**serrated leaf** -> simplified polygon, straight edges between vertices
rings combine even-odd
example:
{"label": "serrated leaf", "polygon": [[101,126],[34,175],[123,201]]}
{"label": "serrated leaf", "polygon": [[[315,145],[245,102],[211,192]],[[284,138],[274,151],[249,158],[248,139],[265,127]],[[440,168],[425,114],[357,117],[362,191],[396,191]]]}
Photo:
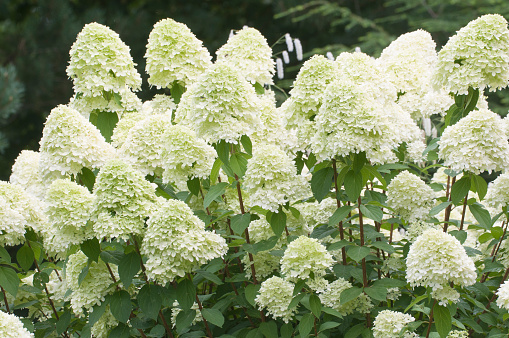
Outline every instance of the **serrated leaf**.
{"label": "serrated leaf", "polygon": [[304,293],[300,293],[293,297],[289,305],[288,304],[288,309],[291,309],[297,306],[302,299],[305,295]]}
{"label": "serrated leaf", "polygon": [[137,252],[133,251],[124,256],[121,260],[118,266],[118,271],[120,279],[124,287],[128,288],[131,284],[133,277],[137,274],[141,267],[141,257]]}
{"label": "serrated leaf", "polygon": [[452,318],[450,312],[448,308],[435,303],[433,307],[433,314],[436,328],[441,338],[446,338],[450,331],[452,327]]}
{"label": "serrated leaf", "polygon": [[80,245],[81,251],[92,261],[98,262],[98,259],[101,252],[100,244],[97,238],[93,238],[85,241]]}
{"label": "serrated leaf", "polygon": [[196,274],[212,282],[217,285],[222,285],[223,283],[221,279],[218,276],[211,272],[203,270],[198,270]]}
{"label": "serrated leaf", "polygon": [[198,177],[194,177],[196,178],[190,179],[187,182],[187,186],[189,190],[193,195],[198,196],[199,196],[201,186],[200,181]]}
{"label": "serrated leaf", "polygon": [[260,284],[249,284],[245,289],[245,295],[246,299],[250,305],[251,304],[254,308],[256,306],[255,302],[255,298],[260,288]]}
{"label": "serrated leaf", "polygon": [[371,251],[368,247],[364,246],[352,246],[348,248],[347,252],[347,256],[351,258],[357,262],[359,262],[368,255]]}
{"label": "serrated leaf", "polygon": [[206,208],[218,197],[224,194],[226,188],[229,184],[225,182],[221,182],[216,185],[212,186],[207,193],[204,199],[204,208]]}
{"label": "serrated leaf", "polygon": [[158,285],[145,284],[140,290],[137,297],[138,304],[143,313],[148,317],[152,319],[156,320],[162,305],[163,298],[161,296],[161,291],[162,287]]}
{"label": "serrated leaf", "polygon": [[124,254],[124,253],[119,251],[103,250],[105,251],[101,251],[100,256],[102,260],[106,263],[112,264],[119,265],[122,258],[123,258]]}
{"label": "serrated leaf", "polygon": [[245,229],[248,228],[249,225],[251,221],[251,215],[250,213],[246,213],[244,214],[239,214],[232,217],[231,218],[231,227],[232,229],[235,233],[240,235],[244,233]]}
{"label": "serrated leaf", "polygon": [[373,220],[377,222],[381,221],[383,217],[383,212],[380,207],[372,205],[360,205],[360,209],[364,216]]}
{"label": "serrated leaf", "polygon": [[339,224],[339,222],[345,219],[354,207],[352,206],[345,205],[336,209],[332,216],[330,216],[328,224],[331,226]]}
{"label": "serrated leaf", "polygon": [[364,287],[364,292],[370,297],[376,300],[381,301],[385,301],[387,297],[387,288],[379,286],[373,286],[365,288]]}
{"label": "serrated leaf", "polygon": [[472,182],[472,187],[474,187],[479,197],[480,201],[482,201],[486,195],[488,187],[486,181],[481,176],[477,175],[471,175],[472,179],[471,184]]}
{"label": "serrated leaf", "polygon": [[29,271],[31,267],[34,263],[35,256],[33,251],[29,246],[25,244],[19,248],[16,254],[16,258],[18,263],[23,270],[25,271]]}
{"label": "serrated leaf", "polygon": [[318,202],[321,202],[325,196],[329,193],[333,180],[334,175],[334,171],[332,167],[327,167],[321,169],[314,173],[311,179],[311,188],[313,195]]}
{"label": "serrated leaf", "polygon": [[308,313],[304,315],[303,315],[298,325],[300,337],[302,338],[304,337],[308,337],[308,335],[311,331],[313,327],[315,318],[314,318],[314,314]]}
{"label": "serrated leaf", "polygon": [[195,301],[196,295],[196,289],[192,281],[188,279],[185,279],[178,283],[176,297],[179,304],[182,309],[186,310],[191,308]]}
{"label": "serrated leaf", "polygon": [[344,180],[344,185],[345,191],[350,201],[356,202],[363,188],[363,178],[361,173],[351,170],[346,173]]}
{"label": "serrated leaf", "polygon": [[132,307],[130,296],[128,292],[124,290],[119,290],[112,294],[110,300],[110,310],[112,314],[118,321],[122,323],[126,323],[129,319]]}
{"label": "serrated leaf", "polygon": [[342,305],[347,303],[352,300],[356,299],[362,292],[362,289],[354,286],[354,287],[349,288],[342,291],[340,295],[340,304]]}
{"label": "serrated leaf", "polygon": [[319,330],[320,332],[328,330],[336,327],[340,325],[340,323],[336,322],[328,321],[330,322],[326,322],[320,325]]}
{"label": "serrated leaf", "polygon": [[203,317],[209,322],[219,327],[223,326],[225,320],[223,315],[219,310],[215,309],[208,309],[204,308],[201,312]]}
{"label": "serrated leaf", "polygon": [[247,135],[242,135],[240,139],[240,141],[244,149],[247,154],[252,155],[252,143],[250,139]]}
{"label": "serrated leaf", "polygon": [[104,138],[105,138],[106,142],[111,143],[111,136],[113,135],[113,131],[119,121],[118,116],[116,112],[110,112],[102,111],[97,114],[96,126],[99,130]]}
{"label": "serrated leaf", "polygon": [[321,313],[322,307],[322,305],[320,299],[317,295],[313,294],[311,294],[309,298],[309,302],[312,313],[316,316],[315,317],[319,318]]}
{"label": "serrated leaf", "polygon": [[487,230],[491,228],[492,224],[492,220],[489,213],[482,205],[478,203],[473,203],[475,204],[469,205],[469,209],[472,214],[479,224],[479,225]]}
{"label": "serrated leaf", "polygon": [[266,216],[267,220],[269,223],[273,231],[278,238],[280,237],[286,226],[286,222],[287,218],[286,214],[280,208],[279,212],[275,213],[273,212],[268,212]]}
{"label": "serrated leaf", "polygon": [[9,293],[13,296],[16,297],[20,281],[19,277],[13,269],[5,267],[0,267],[0,286],[1,286]]}
{"label": "serrated leaf", "polygon": [[470,176],[463,176],[462,178],[458,180],[452,185],[451,192],[451,201],[455,204],[457,205],[463,202],[464,199],[467,195],[470,189],[471,183]]}

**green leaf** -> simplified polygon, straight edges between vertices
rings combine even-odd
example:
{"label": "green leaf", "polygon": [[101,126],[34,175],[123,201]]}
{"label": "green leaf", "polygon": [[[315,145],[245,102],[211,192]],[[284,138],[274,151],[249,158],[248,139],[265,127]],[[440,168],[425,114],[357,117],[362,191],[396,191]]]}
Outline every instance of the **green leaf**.
{"label": "green leaf", "polygon": [[148,317],[152,319],[156,320],[162,305],[163,298],[161,296],[161,291],[162,287],[158,285],[145,284],[140,290],[137,297],[138,304],[143,313]]}
{"label": "green leaf", "polygon": [[196,295],[196,289],[192,281],[187,278],[178,283],[176,297],[179,304],[182,309],[186,310],[191,308],[195,301]]}
{"label": "green leaf", "polygon": [[223,283],[221,279],[213,273],[208,271],[202,270],[198,270],[196,274],[212,282],[217,285],[222,285]]}
{"label": "green leaf", "polygon": [[[288,309],[291,309],[297,306],[302,299],[305,295],[304,293],[300,293],[296,295],[293,298],[288,306]],[[298,293],[300,290],[299,288]],[[294,293],[295,294],[295,290]]]}
{"label": "green leaf", "polygon": [[192,309],[188,308],[190,309],[183,310],[179,312],[176,318],[176,326],[178,331],[182,331],[191,326],[191,325],[193,321],[196,316],[196,310]]}
{"label": "green leaf", "polygon": [[362,293],[362,289],[354,286],[354,287],[349,288],[342,291],[340,295],[340,304],[342,305],[347,303],[355,299]]}
{"label": "green leaf", "polygon": [[113,131],[119,121],[118,116],[116,112],[108,112],[102,111],[97,114],[96,126],[99,130],[104,138],[105,138],[106,142],[111,143],[111,136],[113,135]]}
{"label": "green leaf", "polygon": [[478,88],[474,89],[471,87],[469,87],[468,92],[468,96],[466,101],[466,105],[464,107],[463,116],[465,116],[469,114],[472,110],[474,110],[477,104],[479,97],[479,90]]}
{"label": "green leaf", "polygon": [[337,225],[339,222],[345,219],[354,207],[352,206],[345,205],[336,209],[336,210],[333,215],[329,218],[329,220],[328,224],[331,226]]}
{"label": "green leaf", "polygon": [[93,192],[93,188],[95,183],[96,177],[94,173],[89,169],[85,167],[81,168],[81,172],[77,174],[77,181],[79,182],[86,187],[91,192]]}
{"label": "green leaf", "polygon": [[396,279],[384,278],[383,279],[377,280],[373,283],[373,286],[389,288],[400,288],[404,287],[407,283],[406,281]]}
{"label": "green leaf", "polygon": [[278,337],[278,333],[277,324],[274,320],[272,320],[268,322],[262,322],[260,325],[259,329],[263,335],[267,338],[269,338]]}
{"label": "green leaf", "polygon": [[29,271],[31,267],[34,263],[35,256],[33,250],[26,244],[21,247],[17,250],[16,257],[17,261],[21,268],[25,271]]}
{"label": "green leaf", "polygon": [[318,202],[321,202],[324,198],[330,191],[332,182],[333,182],[334,172],[333,168],[329,167],[321,169],[314,173],[311,179],[311,188],[313,195]]}
{"label": "green leaf", "polygon": [[218,158],[217,157],[213,165],[210,176],[210,184],[211,186],[216,184],[218,179],[219,173],[221,166],[224,163]]}
{"label": "green leaf", "polygon": [[109,333],[108,338],[129,338],[130,336],[130,327],[127,325],[123,323],[119,323],[117,327],[116,327]]}
{"label": "green leaf", "polygon": [[255,254],[261,251],[266,251],[272,249],[276,244],[278,240],[278,236],[273,236],[269,238],[270,239],[260,241],[254,244],[244,244],[242,247],[248,252]]}
{"label": "green leaf", "polygon": [[225,320],[223,315],[219,310],[215,309],[207,309],[203,308],[201,312],[204,318],[209,322],[219,327],[223,326]]}
{"label": "green leaf", "polygon": [[347,253],[348,256],[357,262],[359,262],[368,255],[371,251],[368,247],[364,246],[352,246],[348,248]]}
{"label": "green leaf", "polygon": [[105,312],[108,304],[109,304],[109,298],[107,298],[99,305],[95,305],[93,308],[92,312],[89,312],[88,321],[90,326],[93,326],[101,317]]}
{"label": "green leaf", "polygon": [[250,213],[246,213],[244,214],[239,214],[232,217],[231,218],[231,227],[232,229],[235,233],[240,235],[244,233],[245,229],[248,228],[249,225],[251,221],[251,215]]}
{"label": "green leaf", "polygon": [[293,334],[294,328],[293,330],[293,326],[291,323],[287,323],[283,325],[282,325],[280,329],[281,338],[291,338]]}
{"label": "green leaf", "polygon": [[503,236],[504,230],[503,231],[502,227],[492,227],[491,229],[491,233],[493,237],[493,238],[498,239]]}
{"label": "green leaf", "polygon": [[348,330],[345,335],[344,338],[355,338],[359,336],[363,333],[366,328],[365,324],[357,324]]}
{"label": "green leaf", "polygon": [[328,251],[334,251],[339,250],[346,246],[350,244],[351,243],[347,240],[345,239],[337,242],[335,242],[329,245],[327,248]]}
{"label": "green leaf", "polygon": [[240,139],[240,141],[243,147],[247,154],[252,155],[252,143],[250,139],[247,135],[242,135]]}
{"label": "green leaf", "polygon": [[3,261],[9,263],[11,263],[11,259],[10,255],[6,249],[1,246],[0,247],[0,262]]}
{"label": "green leaf", "polygon": [[415,305],[419,302],[428,297],[427,293],[417,297],[408,305],[404,311],[404,313],[405,313],[409,310]]}
{"label": "green leaf", "polygon": [[260,288],[260,284],[249,284],[245,289],[245,296],[247,301],[254,307],[256,306],[255,302],[255,298]]}
{"label": "green leaf", "polygon": [[482,205],[478,203],[473,203],[475,204],[469,205],[469,209],[472,214],[479,224],[479,225],[487,230],[491,228],[492,224],[492,220],[489,213]]}
{"label": "green leaf", "polygon": [[280,237],[285,228],[286,224],[287,217],[285,213],[283,212],[281,208],[280,209],[277,213],[269,212],[267,213],[266,217],[273,231],[278,238]]}
{"label": "green leaf", "polygon": [[345,191],[350,201],[356,202],[363,188],[363,178],[361,173],[351,170],[347,172],[344,181],[344,185]]}
{"label": "green leaf", "polygon": [[374,299],[380,301],[385,301],[387,297],[387,288],[379,286],[373,286],[365,288],[364,287],[364,292],[369,296]]}
{"label": "green leaf", "polygon": [[377,222],[381,221],[383,217],[383,212],[380,207],[373,205],[360,205],[360,209],[364,216],[373,220]]}
{"label": "green leaf", "polygon": [[376,178],[384,188],[388,185],[383,177],[377,169],[370,165],[365,165],[363,169],[365,169],[366,170]]}
{"label": "green leaf", "polygon": [[372,243],[371,246],[377,248],[381,250],[383,250],[388,253],[391,254],[395,252],[395,248],[390,244],[386,242],[380,241],[376,241]]}
{"label": "green leaf", "polygon": [[473,187],[477,193],[479,197],[480,201],[482,201],[486,195],[488,186],[487,185],[486,181],[481,176],[477,175],[472,175],[472,180],[471,182]]}
{"label": "green leaf", "polygon": [[196,178],[190,179],[187,182],[187,186],[189,190],[193,195],[198,196],[199,196],[201,186],[200,181],[198,177],[194,177]]}
{"label": "green leaf", "polygon": [[243,177],[247,169],[247,159],[240,153],[235,153],[231,155],[230,161],[230,165],[233,171],[239,178]]}
{"label": "green leaf", "polygon": [[433,313],[434,317],[435,325],[439,334],[441,338],[446,338],[450,331],[452,327],[452,318],[450,312],[448,308],[435,303],[433,307]]}
{"label": "green leaf", "polygon": [[258,95],[263,95],[265,93],[265,89],[264,89],[263,85],[257,82],[254,85],[255,90]]}
{"label": "green leaf", "polygon": [[361,153],[354,154],[354,156],[352,168],[356,173],[358,173],[363,169],[364,165],[367,161],[365,152],[359,152]]}
{"label": "green leaf", "polygon": [[124,290],[119,290],[112,294],[110,300],[110,310],[112,314],[119,322],[126,323],[129,319],[132,307],[130,296],[128,292]]}
{"label": "green leaf", "polygon": [[469,192],[471,184],[470,176],[465,176],[460,179],[454,183],[451,189],[451,199],[453,203],[457,205],[463,202],[464,199],[468,192]]}
{"label": "green leaf", "polygon": [[310,313],[304,314],[300,321],[298,326],[299,330],[299,333],[301,338],[306,337],[308,337],[308,335],[311,331],[313,327],[314,323],[314,315]]}
{"label": "green leaf", "polygon": [[102,260],[106,263],[118,265],[120,264],[120,262],[124,255],[124,253],[120,251],[104,250],[105,251],[101,251],[100,256]]}
{"label": "green leaf", "polygon": [[1,286],[9,293],[13,296],[16,297],[16,296],[20,282],[20,280],[18,276],[14,270],[10,268],[0,266],[0,286]]}
{"label": "green leaf", "polygon": [[443,210],[447,208],[452,202],[450,201],[446,201],[448,202],[443,202],[436,206],[431,209],[429,213],[430,216],[433,216],[439,213]]}
{"label": "green leaf", "polygon": [[44,271],[40,271],[42,272],[36,272],[33,276],[33,285],[41,290],[45,288],[46,285],[49,281],[49,275]]}
{"label": "green leaf", "polygon": [[336,322],[328,321],[330,322],[326,322],[320,325],[319,330],[320,332],[328,330],[336,327],[340,325],[340,323]]}
{"label": "green leaf", "polygon": [[224,194],[226,188],[229,184],[225,182],[221,182],[211,187],[208,192],[204,199],[204,208],[206,208],[218,197]]}
{"label": "green leaf", "polygon": [[92,261],[98,262],[98,259],[101,252],[100,244],[97,238],[93,238],[87,240],[82,243],[81,243],[80,247],[83,253]]}
{"label": "green leaf", "polygon": [[64,313],[60,315],[59,319],[56,324],[56,331],[58,335],[59,335],[65,332],[70,324],[71,320],[71,314],[69,310],[65,310]]}
{"label": "green leaf", "polygon": [[178,105],[180,102],[181,97],[186,90],[186,88],[178,83],[178,81],[174,81],[172,84],[170,91],[172,97],[174,102]]}
{"label": "green leaf", "polygon": [[313,294],[311,294],[309,300],[310,307],[312,312],[315,316],[315,317],[319,318],[321,313],[322,307],[322,305],[320,299],[317,295]]}
{"label": "green leaf", "polygon": [[230,148],[230,144],[223,140],[220,140],[215,146],[215,148],[219,158],[224,164],[229,165]]}
{"label": "green leaf", "polygon": [[137,274],[141,267],[141,257],[136,251],[132,251],[124,256],[121,260],[118,266],[118,271],[120,279],[125,289],[127,289],[131,284],[133,277]]}

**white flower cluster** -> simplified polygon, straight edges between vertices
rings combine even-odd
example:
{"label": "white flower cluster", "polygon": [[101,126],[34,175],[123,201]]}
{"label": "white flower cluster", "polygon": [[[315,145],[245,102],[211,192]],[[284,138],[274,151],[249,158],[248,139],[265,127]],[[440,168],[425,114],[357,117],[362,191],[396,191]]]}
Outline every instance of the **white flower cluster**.
{"label": "white flower cluster", "polygon": [[496,303],[498,307],[503,308],[509,310],[509,281],[505,281],[499,288],[496,293],[497,297],[498,297]]}
{"label": "white flower cluster", "polygon": [[222,257],[227,251],[228,247],[224,238],[214,232],[205,230],[205,225],[184,202],[173,200],[160,200],[156,210],[147,221],[147,229],[142,244],[141,251],[148,259],[145,265],[148,278],[163,284],[172,281],[177,277],[181,277],[214,258]]}
{"label": "white flower cluster", "polygon": [[211,56],[207,50],[186,25],[168,18],[162,20],[155,24],[149,36],[145,57],[147,60],[146,67],[146,71],[149,75],[148,84],[154,85],[158,88],[171,88],[174,81],[178,81],[181,85],[187,86],[196,81],[199,76],[211,65]]}
{"label": "white flower cluster", "polygon": [[334,261],[331,254],[326,249],[317,239],[311,238],[304,236],[300,236],[289,244],[281,260],[281,273],[285,275],[288,280],[292,281],[305,280],[313,275],[315,278],[324,276],[329,268],[333,265]]}
{"label": "white flower cluster", "polygon": [[[175,328],[176,326],[176,319],[178,315],[182,310],[178,301],[173,301],[173,306],[171,310],[171,319],[172,327]],[[199,307],[198,303],[194,302],[190,309],[195,310],[196,314],[191,324],[192,325],[197,324],[195,323],[199,322],[203,321],[203,317],[200,310],[199,311]]]}
{"label": "white flower cluster", "polygon": [[352,287],[351,283],[343,278],[339,277],[338,279],[327,285],[324,291],[319,294],[319,297],[323,305],[334,309],[344,316],[351,314],[355,311],[362,313],[368,313],[373,306],[368,296],[364,293],[362,293],[357,297],[345,303],[341,304],[340,300],[340,296],[343,291]]}
{"label": "white flower cluster", "polygon": [[32,338],[35,336],[27,330],[24,326],[20,319],[16,315],[7,313],[0,311],[0,337],[5,338]]}
{"label": "white flower cluster", "polygon": [[509,205],[509,173],[502,173],[493,181],[489,184],[486,196],[484,201],[487,207],[493,208],[497,213],[502,212],[502,208]]}
{"label": "white flower cluster", "polygon": [[107,338],[109,334],[110,329],[118,325],[118,322],[112,314],[110,309],[110,305],[107,305],[105,311],[93,326],[92,325],[91,331],[93,338]]}
{"label": "white flower cluster", "polygon": [[258,100],[254,87],[245,80],[235,68],[228,64],[220,63],[209,67],[205,73],[182,95],[181,100],[175,114],[175,122],[187,126],[195,131],[197,135],[211,144],[225,139],[228,143],[237,143],[239,138],[243,135],[250,135],[260,127]]}
{"label": "white flower cluster", "polygon": [[9,182],[20,186],[27,192],[33,195],[39,199],[44,199],[45,191],[44,185],[39,168],[40,153],[28,150],[22,150],[16,159],[12,167],[12,172],[9,179]]}
{"label": "white flower cluster", "polygon": [[438,54],[439,58],[434,80],[435,87],[439,88],[443,87],[448,91],[459,94],[466,94],[469,87],[484,89],[487,85],[493,91],[507,87],[509,80],[509,32],[506,19],[499,14],[488,14],[480,17],[459,30],[456,35],[452,36]]}
{"label": "white flower cluster", "polygon": [[255,299],[257,305],[260,310],[266,309],[268,314],[275,318],[275,319],[280,318],[287,324],[294,316],[297,311],[297,306],[290,308],[288,308],[293,298],[293,294],[294,284],[279,277],[274,276],[262,282],[259,292]]}
{"label": "white flower cluster", "polygon": [[455,124],[446,128],[443,133],[439,142],[439,157],[444,160],[444,166],[449,167],[453,170],[458,172],[465,171],[477,174],[486,171],[499,171],[509,169],[509,143],[506,136],[506,127],[500,116],[487,109],[480,109],[471,112]]}
{"label": "white flower cluster", "polygon": [[46,195],[46,200],[47,207],[46,212],[49,222],[48,237],[53,238],[44,244],[52,246],[49,251],[53,252],[64,253],[72,244],[79,244],[88,239],[94,237],[92,225],[88,222],[91,214],[94,198],[87,188],[81,186],[74,182],[66,180],[55,180],[50,186]]}
{"label": "white flower cluster", "polygon": [[[114,291],[115,287],[113,281],[106,265],[100,258],[98,262],[92,261],[89,266],[87,276],[78,284],[80,272],[87,266],[88,258],[83,252],[79,251],[69,256],[66,266],[66,279],[67,287],[72,290],[70,303],[73,311],[77,316],[84,316],[84,310],[90,311],[95,305],[99,305],[104,301],[106,296]],[[114,271],[115,280],[119,280],[118,273]]]}
{"label": "white flower cluster", "polygon": [[449,283],[452,282],[456,285],[461,286],[468,286],[475,283],[477,275],[474,263],[470,257],[468,257],[464,249],[456,238],[440,230],[434,229],[429,229],[424,232],[410,247],[406,262],[407,267],[406,276],[407,281],[413,286],[423,286],[432,288],[437,300],[441,301],[446,300],[452,300],[454,291],[457,300],[459,296],[456,291],[450,288]]}
{"label": "white flower cluster", "polygon": [[83,167],[91,169],[101,167],[107,160],[116,156],[113,147],[106,142],[100,131],[75,110],[64,105],[60,105],[52,110],[46,121],[43,131],[43,135],[40,141],[40,160],[39,164],[42,175],[45,180],[49,179],[62,178],[68,175],[75,175],[79,173]]}
{"label": "white flower cluster", "polygon": [[240,74],[246,78],[246,80],[252,83],[258,83],[262,85],[267,84],[273,84],[272,78],[275,72],[275,63],[272,57],[272,51],[265,38],[259,31],[254,28],[249,27],[245,27],[229,38],[226,44],[221,47],[216,53],[217,57],[216,63],[226,63],[239,70]]}
{"label": "white flower cluster", "polygon": [[135,170],[123,161],[116,159],[112,159],[103,166],[97,176],[93,192],[95,197],[93,211],[94,229],[97,238],[101,239],[105,237],[109,239],[117,237],[127,240],[131,234],[139,235],[143,232],[145,220],[152,212],[156,198],[155,191],[156,185],[145,180],[141,173]]}
{"label": "white flower cluster", "polygon": [[393,178],[387,188],[387,206],[391,208],[405,220],[409,222],[414,222],[418,220],[425,219],[434,202],[435,193],[422,179],[408,171],[403,171]]}
{"label": "white flower cluster", "polygon": [[410,315],[395,311],[387,310],[383,310],[378,313],[373,323],[373,334],[374,338],[396,338],[400,337],[400,331],[409,323],[415,321],[415,318]]}
{"label": "white flower cluster", "polygon": [[311,231],[317,226],[321,224],[328,224],[330,218],[337,209],[337,201],[333,198],[329,197],[324,199],[318,203],[317,201],[311,202],[307,202],[296,204],[293,206],[298,209],[300,213],[300,215],[305,221],[308,225]]}
{"label": "white flower cluster", "polygon": [[259,206],[267,210],[276,212],[280,205],[284,205],[288,202],[302,199],[310,195],[310,191],[309,185],[305,177],[297,174],[297,169],[292,161],[281,148],[275,145],[262,144],[258,144],[257,148],[253,150],[253,157],[247,161],[247,169],[244,178],[243,188],[247,194],[246,203],[251,206]]}
{"label": "white flower cluster", "polygon": [[453,330],[451,331],[450,331],[446,338],[468,338],[469,336],[468,331],[457,330]]}

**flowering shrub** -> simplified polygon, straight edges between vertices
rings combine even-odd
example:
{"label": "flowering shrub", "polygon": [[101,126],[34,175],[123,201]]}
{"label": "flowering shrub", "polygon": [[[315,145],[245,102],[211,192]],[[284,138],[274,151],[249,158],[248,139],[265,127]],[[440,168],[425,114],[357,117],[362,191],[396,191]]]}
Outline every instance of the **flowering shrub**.
{"label": "flowering shrub", "polygon": [[[22,151],[12,169],[11,182],[0,182],[0,337],[351,337],[507,337],[509,333],[509,254],[507,172],[509,165],[508,121],[491,112],[484,92],[506,88],[509,80],[509,31],[504,17],[488,14],[463,27],[438,54],[430,34],[421,30],[401,35],[376,59],[360,52],[343,53],[337,57],[314,55],[304,62],[287,100],[277,106],[272,78],[282,65],[260,32],[247,26],[231,36],[212,63],[210,53],[185,25],[168,18],[157,23],[149,37],[146,54],[148,82],[161,91],[151,100],[142,103],[135,94],[142,82],[127,47],[112,30],[95,22],[85,26],[72,47],[67,74],[72,78],[75,92],[69,103],[53,108],[46,121],[39,152]],[[301,42],[286,35],[285,61],[293,50],[302,58]],[[483,173],[491,173],[489,186]]]}

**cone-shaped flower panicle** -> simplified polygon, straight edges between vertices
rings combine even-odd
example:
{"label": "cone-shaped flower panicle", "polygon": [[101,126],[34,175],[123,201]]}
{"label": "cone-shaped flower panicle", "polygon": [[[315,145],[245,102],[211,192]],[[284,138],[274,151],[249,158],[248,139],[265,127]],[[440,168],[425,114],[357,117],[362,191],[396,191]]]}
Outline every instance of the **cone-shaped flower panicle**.
{"label": "cone-shaped flower panicle", "polygon": [[27,330],[24,326],[20,319],[16,315],[7,313],[0,311],[0,337],[7,338],[32,338],[35,336]]}
{"label": "cone-shaped flower panicle", "polygon": [[496,302],[498,307],[503,308],[504,308],[509,311],[509,281],[505,281],[499,288],[496,293],[497,297],[497,301]]}
{"label": "cone-shaped flower panicle", "polygon": [[235,68],[239,70],[240,74],[246,78],[246,80],[252,83],[267,84],[273,84],[272,78],[275,72],[275,63],[272,57],[272,51],[265,38],[259,31],[254,28],[249,27],[245,27],[229,38],[226,44],[221,47],[217,52],[217,63],[222,62],[227,63]]}
{"label": "cone-shaped flower panicle", "polygon": [[66,106],[60,105],[52,110],[46,121],[43,131],[43,135],[40,141],[40,169],[44,179],[58,178],[62,178],[68,175],[75,175],[79,173],[83,167],[91,169],[98,168],[104,164],[107,160],[116,156],[113,147],[106,142],[100,131],[75,110]]}
{"label": "cone-shaped flower panicle", "polygon": [[459,30],[456,35],[452,36],[438,54],[438,63],[434,79],[434,86],[458,94],[467,94],[469,87],[482,89],[489,86],[491,92],[506,87],[509,82],[509,36],[508,23],[503,16],[496,14],[488,14],[480,17]]}
{"label": "cone-shaped flower panicle", "polygon": [[300,236],[289,244],[281,261],[281,272],[286,276],[288,280],[297,281],[300,279],[305,281],[312,273],[315,278],[324,276],[327,270],[331,267],[334,262],[331,254],[327,252],[326,248],[318,240],[304,236]]}
{"label": "cone-shaped flower panicle", "polygon": [[495,171],[506,170],[509,166],[509,143],[506,136],[506,127],[500,116],[486,109],[479,109],[472,112],[455,124],[446,128],[439,142],[439,157],[444,160],[444,166],[449,167],[453,170],[458,172],[465,171],[477,174],[486,171],[490,172]]}
{"label": "cone-shaped flower panicle", "polygon": [[225,63],[220,63],[212,66],[183,94],[175,115],[175,122],[187,126],[195,131],[198,136],[210,143],[214,143],[224,139],[229,143],[237,143],[239,138],[243,135],[250,135],[260,127],[258,100],[254,87],[245,80],[234,67]]}
{"label": "cone-shaped flower panicle", "polygon": [[463,286],[468,286],[474,284],[476,280],[476,269],[474,263],[470,257],[468,257],[465,250],[459,241],[453,236],[436,229],[428,229],[420,236],[416,240],[411,246],[406,260],[407,268],[406,277],[408,282],[413,286],[418,286],[431,287],[437,300],[441,301],[444,297],[436,297],[446,293],[441,293],[440,290],[445,289],[451,291],[449,285],[452,281],[454,285]]}
{"label": "cone-shaped flower panicle", "polygon": [[246,201],[247,205],[252,206],[259,206],[265,209],[273,211],[277,211],[280,205],[306,198],[310,192],[309,185],[304,176],[297,175],[297,169],[294,163],[286,154],[282,149],[275,145],[269,145],[259,144],[253,152],[253,157],[247,161],[247,169],[244,178],[243,188],[248,195]]}
{"label": "cone-shaped flower panicle", "polygon": [[409,314],[405,314],[400,312],[388,310],[381,310],[376,317],[373,323],[373,332],[374,338],[396,338],[400,337],[400,332],[405,326],[411,322],[415,321],[415,318]]}
{"label": "cone-shaped flower panicle", "polygon": [[228,248],[225,239],[214,232],[205,230],[205,225],[184,202],[175,200],[159,200],[157,210],[151,216],[147,222],[148,227],[143,240],[141,251],[148,259],[145,265],[148,278],[162,284],[172,281],[177,277],[181,277],[211,260],[222,256],[226,253]]}
{"label": "cone-shaped flower panicle", "polygon": [[183,86],[188,86],[194,82],[211,64],[211,56],[208,51],[185,24],[177,22],[169,18],[162,20],[155,24],[149,36],[145,57],[147,60],[146,67],[146,71],[149,75],[148,83],[159,88],[171,88],[173,83],[176,81]]}
{"label": "cone-shaped flower panicle", "polygon": [[126,90],[126,87],[134,89],[139,89],[141,85],[141,77],[135,69],[135,65],[130,54],[129,47],[123,43],[118,34],[105,26],[94,22],[86,25],[78,35],[77,39],[71,48],[70,53],[71,58],[67,70],[67,75],[73,79],[75,93],[81,93],[85,96],[95,97],[103,96],[103,92],[118,93]]}
{"label": "cone-shaped flower panicle", "polygon": [[9,180],[10,183],[21,186],[27,192],[42,200],[45,194],[45,190],[41,175],[39,168],[40,153],[29,150],[22,150],[16,159],[12,167],[12,171]]}
{"label": "cone-shaped flower panicle", "polygon": [[274,276],[262,282],[259,292],[255,299],[256,304],[260,310],[266,309],[267,313],[276,319],[280,318],[287,324],[294,316],[297,311],[297,306],[290,308],[288,308],[293,298],[293,294],[294,284],[279,277]]}
{"label": "cone-shaped flower panicle", "polygon": [[408,171],[403,171],[393,178],[387,188],[387,206],[391,208],[405,220],[409,222],[413,222],[421,219],[425,219],[434,203],[434,199],[435,195],[433,189],[428,186],[422,179]]}
{"label": "cone-shaped flower panicle", "polygon": [[94,229],[97,238],[101,239],[105,237],[109,239],[117,237],[127,240],[131,234],[137,235],[141,235],[143,231],[145,220],[151,213],[155,205],[156,197],[155,193],[156,185],[145,180],[143,175],[121,160],[115,159],[110,161],[102,167],[96,179],[93,192],[95,197],[93,211]]}

